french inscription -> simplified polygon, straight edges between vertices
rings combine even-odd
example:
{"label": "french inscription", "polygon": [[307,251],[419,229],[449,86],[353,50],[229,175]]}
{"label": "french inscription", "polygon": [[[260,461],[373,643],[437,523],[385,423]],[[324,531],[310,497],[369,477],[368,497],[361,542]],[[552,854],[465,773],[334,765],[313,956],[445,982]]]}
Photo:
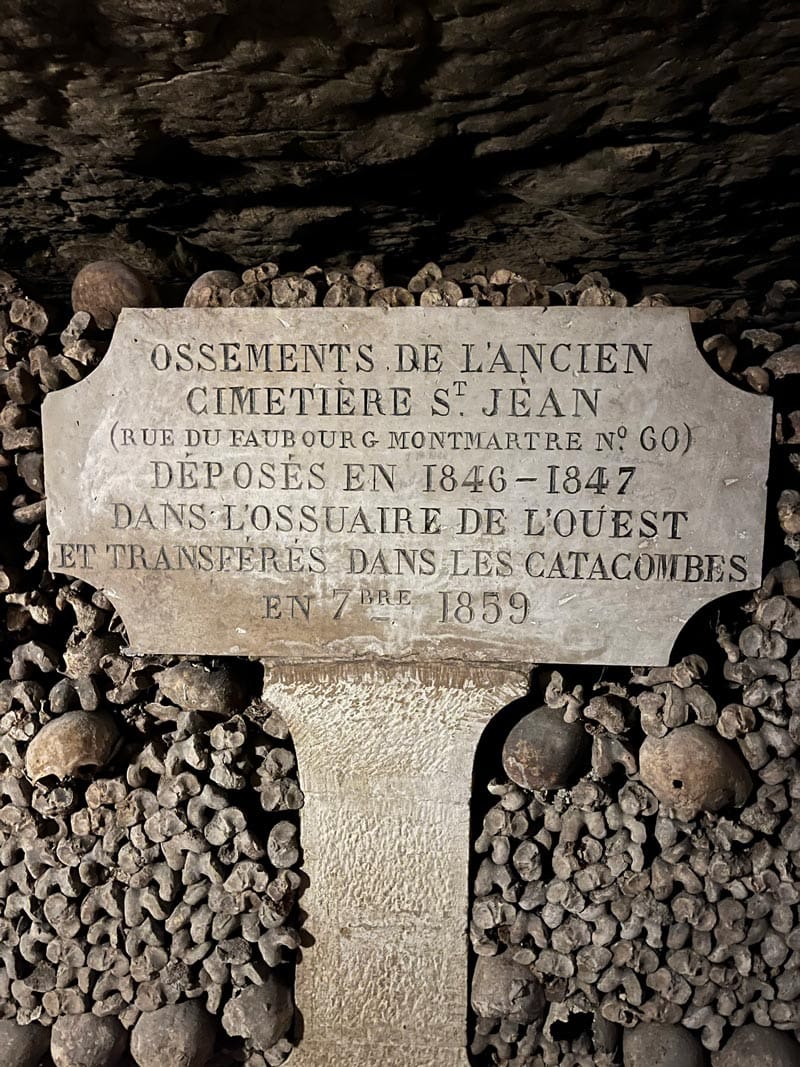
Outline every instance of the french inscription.
{"label": "french inscription", "polygon": [[104,588],[123,615],[132,648],[144,652],[268,655],[288,660],[369,657],[644,664],[665,662],[680,628],[705,602],[760,583],[771,402],[728,385],[708,367],[696,348],[685,309],[403,309],[145,309],[123,312],[106,359],[86,381],[45,399],[44,424],[51,568]]}

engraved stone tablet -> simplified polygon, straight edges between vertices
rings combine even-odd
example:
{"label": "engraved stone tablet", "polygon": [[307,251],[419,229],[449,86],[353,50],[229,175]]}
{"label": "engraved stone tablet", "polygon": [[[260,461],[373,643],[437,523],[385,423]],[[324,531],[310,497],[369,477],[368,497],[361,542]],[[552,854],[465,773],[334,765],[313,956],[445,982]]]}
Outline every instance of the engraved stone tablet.
{"label": "engraved stone tablet", "polygon": [[45,399],[44,429],[51,567],[105,589],[127,626],[131,647],[141,652],[268,655],[285,660],[372,658],[663,664],[682,625],[707,601],[760,583],[771,401],[727,385],[700,356],[683,309],[346,309],[155,309],[123,312],[105,361],[87,380]]}

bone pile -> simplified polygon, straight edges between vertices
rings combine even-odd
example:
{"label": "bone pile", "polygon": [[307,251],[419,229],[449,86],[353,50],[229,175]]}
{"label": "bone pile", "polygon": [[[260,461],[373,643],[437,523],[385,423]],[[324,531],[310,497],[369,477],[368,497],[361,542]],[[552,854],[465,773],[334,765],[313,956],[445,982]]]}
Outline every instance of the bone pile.
{"label": "bone pile", "polygon": [[[253,1067],[280,1064],[293,1048],[291,984],[299,937],[297,900],[302,888],[297,812],[302,805],[291,741],[278,713],[260,704],[262,667],[250,661],[129,656],[121,624],[103,593],[48,572],[39,408],[43,394],[80,380],[101,360],[121,306],[145,306],[160,300],[150,280],[129,266],[97,262],[77,276],[71,317],[28,297],[13,278],[0,272],[0,598],[0,1063],[5,1067],[100,1067],[132,1062],[142,1067],[243,1063]],[[502,772],[497,745],[494,779],[479,778],[475,803],[481,808],[471,932],[477,956],[473,992],[475,1062],[521,1065],[646,1064],[667,1043],[676,1064],[701,1065],[713,1050],[715,1067],[795,1064],[800,992],[797,867],[800,863],[798,573],[792,559],[800,547],[800,495],[797,488],[800,411],[792,409],[790,386],[800,372],[800,287],[782,280],[755,309],[740,301],[690,309],[699,343],[720,371],[747,389],[774,392],[778,408],[769,576],[757,595],[729,600],[690,626],[678,664],[664,671],[540,672],[541,705],[552,750],[540,767],[522,766],[507,742],[506,763],[517,774],[557,773],[556,779],[521,785]],[[386,279],[374,261],[285,273],[274,263],[202,274],[179,299],[189,306],[625,306],[629,300],[598,273],[542,284],[505,268],[448,274],[429,262],[402,285]],[[658,293],[644,296],[637,306],[668,304]],[[687,761],[682,776],[668,774],[676,759]]]}
{"label": "bone pile", "polygon": [[[474,848],[477,862],[470,933],[478,957],[471,994],[477,1018],[472,1047],[478,1062],[523,1067],[651,1064],[657,1052],[669,1064],[723,1067],[800,1064],[800,692],[800,495],[797,491],[800,420],[791,386],[800,372],[800,346],[785,343],[797,332],[796,285],[775,285],[754,325],[745,304],[733,305],[714,326],[695,314],[703,346],[738,383],[776,395],[775,505],[769,518],[768,552],[774,563],[756,595],[730,599],[692,621],[681,642],[697,649],[666,669],[591,671],[539,671],[539,696],[512,710],[501,761],[487,787],[490,798]],[[774,352],[756,364],[756,353]]]}
{"label": "bone pile", "polygon": [[[800,741],[800,708],[787,709],[779,721],[773,706],[730,703],[721,708],[701,682],[708,668],[698,657],[687,657],[671,668],[632,675],[628,683],[598,682],[584,705],[580,688],[566,690],[558,672],[551,674],[544,710],[565,714],[589,734],[585,771],[570,787],[526,790],[507,777],[491,781],[489,791],[497,800],[486,814],[475,848],[481,859],[474,885],[471,936],[479,958],[472,1000],[479,1017],[473,1051],[493,1050],[490,1062],[515,1065],[615,1063],[620,1027],[634,1027],[638,1022],[677,1024],[697,1033],[704,1048],[718,1051],[726,1035],[749,1022],[778,1030],[800,1029],[800,930],[796,921],[800,893],[800,789],[795,752]],[[712,789],[718,763],[700,748],[694,730],[713,744],[733,731],[748,762],[726,765],[729,807],[739,801],[740,809],[708,813],[694,809]],[[673,741],[667,767],[681,763],[683,778],[664,781],[641,757],[651,739]],[[546,996],[520,1016],[511,992],[525,971]],[[564,1041],[572,1014],[584,1028],[579,1037]],[[738,669],[762,669],[764,664],[740,658]],[[675,810],[680,798],[664,794],[690,794],[688,806]],[[637,743],[639,718],[648,734]],[[532,722],[545,717],[533,710]]]}
{"label": "bone pile", "polygon": [[21,293],[14,280],[2,274],[0,322],[3,349],[0,475],[4,513],[0,578],[4,614],[0,703],[0,1061],[6,1067],[36,1065],[47,1049],[57,1067],[104,1067],[120,1061],[129,1047],[140,1067],[165,1063],[165,1048],[186,1064],[243,1062],[258,1067],[282,1062],[291,1048],[291,967],[297,950],[296,900],[300,886],[297,812],[302,803],[287,726],[259,703],[263,670],[257,663],[209,660],[202,663],[124,655],[125,634],[104,594],[47,572],[39,408],[43,394],[78,380],[97,364],[110,338],[84,310],[72,315],[53,354],[47,311]]}
{"label": "bone pile", "polygon": [[[20,706],[47,705],[48,692],[39,678],[12,679],[3,686],[3,754],[9,765],[0,783],[3,792],[0,897],[3,901],[0,1000],[5,1016],[46,1025],[63,1016],[78,1017],[88,1012],[132,1028],[141,1015],[187,999],[201,999],[208,1013],[220,1015],[224,1031],[250,1040],[252,1064],[281,1062],[291,1047],[283,1038],[293,1016],[289,990],[274,978],[299,944],[291,919],[300,880],[296,822],[278,816],[302,805],[284,723],[254,703],[235,714],[215,697],[229,673],[184,662],[155,674],[160,698],[142,709],[156,724],[139,743],[124,744],[110,766],[125,766],[114,776],[104,766],[114,719],[105,712],[79,709],[59,712],[38,728],[42,715],[20,715]],[[251,988],[263,992],[267,1001],[241,1008],[240,995]],[[91,769],[98,774],[87,785],[72,778]],[[98,734],[91,721],[102,716],[108,727]],[[181,707],[164,702],[164,694],[181,701]]]}

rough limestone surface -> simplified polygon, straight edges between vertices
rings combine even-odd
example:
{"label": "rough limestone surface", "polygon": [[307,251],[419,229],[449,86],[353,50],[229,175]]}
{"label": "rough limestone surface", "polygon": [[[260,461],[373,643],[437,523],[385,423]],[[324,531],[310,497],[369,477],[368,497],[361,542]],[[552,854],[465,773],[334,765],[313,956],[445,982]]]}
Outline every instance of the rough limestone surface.
{"label": "rough limestone surface", "polygon": [[390,0],[266,5],[250,0],[106,0],[70,7],[48,2],[8,5],[0,31],[2,119],[0,229],[7,266],[63,276],[91,259],[121,256],[148,270],[163,253],[172,258],[164,274],[186,273],[197,249],[245,264],[304,249],[320,257],[372,252],[420,258],[435,248],[451,262],[487,255],[525,271],[540,262],[612,270],[629,278],[668,279],[672,293],[731,292],[767,275],[782,277],[797,247],[796,123],[799,108],[789,57],[797,40],[796,8],[789,0],[734,5],[573,0],[555,6],[539,0],[440,0],[395,4]]}
{"label": "rough limestone surface", "polygon": [[[479,737],[495,710],[521,695],[526,685],[525,671],[488,666],[473,674],[461,664],[341,664],[274,665],[265,677],[264,706],[282,709],[297,748],[300,785],[304,795],[303,822],[304,868],[309,884],[302,897],[309,945],[296,972],[295,999],[303,1027],[303,1042],[290,1059],[294,1067],[416,1067],[425,1062],[442,1067],[466,1067],[467,961],[464,945],[467,905],[468,836],[472,757]],[[228,1001],[222,1023],[228,1030],[242,1018],[235,1001]]]}

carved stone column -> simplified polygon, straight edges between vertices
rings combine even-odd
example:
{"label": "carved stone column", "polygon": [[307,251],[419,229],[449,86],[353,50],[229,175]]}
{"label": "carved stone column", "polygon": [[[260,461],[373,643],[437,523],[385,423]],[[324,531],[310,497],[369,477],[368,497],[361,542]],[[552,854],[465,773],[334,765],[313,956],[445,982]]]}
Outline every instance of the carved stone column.
{"label": "carved stone column", "polygon": [[288,721],[295,742],[305,806],[301,814],[301,839],[310,887],[301,900],[313,945],[305,949],[297,974],[296,996],[304,1027],[303,1041],[290,1060],[292,1067],[419,1067],[466,1067],[469,811],[475,747],[486,724],[498,710],[527,691],[525,670],[463,665],[381,665],[357,663],[268,667],[264,696]]}

